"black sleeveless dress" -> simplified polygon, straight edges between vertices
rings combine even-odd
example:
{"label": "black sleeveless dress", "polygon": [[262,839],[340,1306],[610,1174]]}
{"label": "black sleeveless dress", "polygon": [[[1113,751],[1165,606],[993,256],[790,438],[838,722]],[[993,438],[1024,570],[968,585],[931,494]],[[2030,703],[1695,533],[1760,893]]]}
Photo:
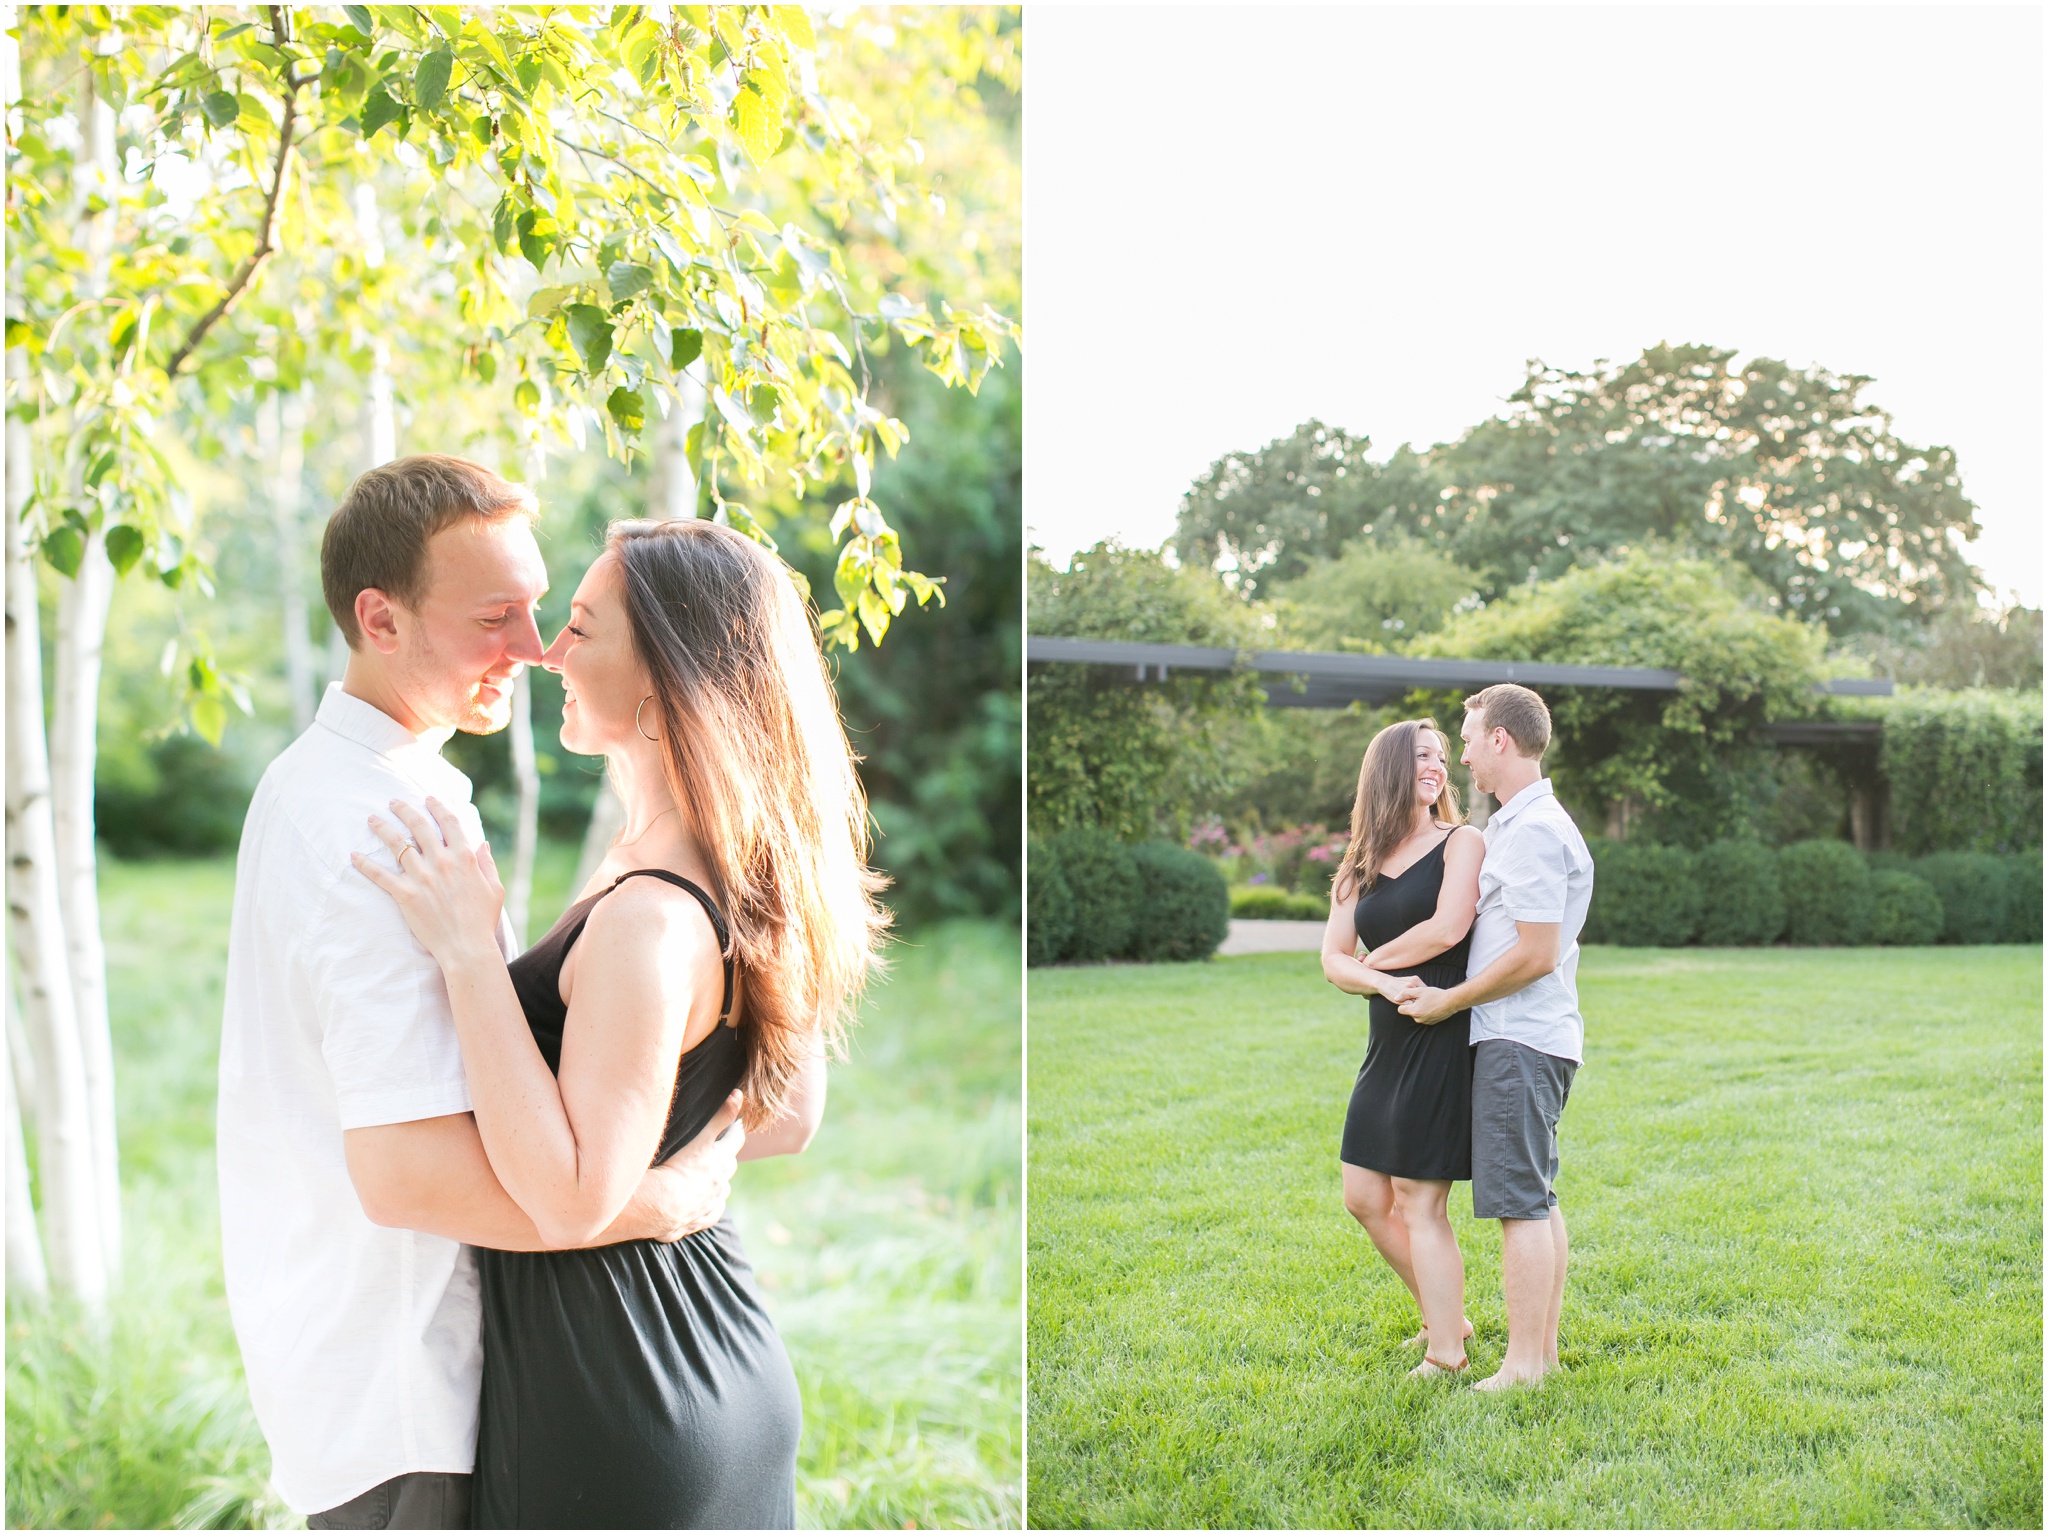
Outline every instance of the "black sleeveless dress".
{"label": "black sleeveless dress", "polygon": [[[523,1253],[479,1249],[484,1365],[473,1501],[475,1527],[555,1529],[793,1528],[795,1461],[802,1420],[799,1388],[728,1217],[673,1244],[639,1241],[571,1251]],[[705,891],[666,870],[637,870],[569,908],[551,931],[508,967],[530,1027],[550,1070],[558,1072],[566,1010],[558,992],[561,966],[598,900],[636,873],[683,887],[704,905],[727,957],[720,1025],[680,1059],[674,1097],[655,1162],[672,1157],[707,1124],[742,1078],[746,1057],[736,1029],[726,1025],[734,996],[727,924]]]}
{"label": "black sleeveless dress", "polygon": [[[1381,995],[1371,996],[1369,1046],[1355,1083],[1343,1131],[1341,1161],[1391,1176],[1419,1180],[1470,1180],[1472,1059],[1469,1010],[1432,1025],[1417,1024]],[[1355,906],[1354,927],[1370,951],[1434,915],[1442,886],[1447,836],[1397,877],[1382,876]],[[1466,980],[1470,933],[1451,949],[1412,968],[1390,970],[1387,974],[1419,976],[1429,986],[1447,989]]]}

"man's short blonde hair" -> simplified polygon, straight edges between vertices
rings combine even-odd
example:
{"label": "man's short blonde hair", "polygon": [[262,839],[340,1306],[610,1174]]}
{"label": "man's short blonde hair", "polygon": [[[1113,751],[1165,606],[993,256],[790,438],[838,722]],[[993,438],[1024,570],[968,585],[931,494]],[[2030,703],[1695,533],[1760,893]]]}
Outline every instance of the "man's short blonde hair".
{"label": "man's short blonde hair", "polygon": [[1551,739],[1552,725],[1549,709],[1537,693],[1514,683],[1501,683],[1490,686],[1464,700],[1464,710],[1480,715],[1487,731],[1497,728],[1505,729],[1523,758],[1541,759]]}

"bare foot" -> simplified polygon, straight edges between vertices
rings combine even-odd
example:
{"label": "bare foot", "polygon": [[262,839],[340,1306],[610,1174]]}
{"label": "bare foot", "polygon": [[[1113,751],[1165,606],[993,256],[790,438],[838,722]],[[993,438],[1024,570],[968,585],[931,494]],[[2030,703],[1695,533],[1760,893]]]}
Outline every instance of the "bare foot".
{"label": "bare foot", "polygon": [[1469,1366],[1469,1358],[1461,1354],[1460,1358],[1453,1362],[1439,1361],[1425,1354],[1424,1360],[1408,1372],[1408,1379],[1427,1380],[1453,1376],[1466,1370]]}
{"label": "bare foot", "polygon": [[1539,1368],[1535,1373],[1510,1372],[1505,1366],[1494,1375],[1475,1383],[1471,1389],[1488,1393],[1503,1391],[1519,1386],[1539,1386],[1549,1371]]}
{"label": "bare foot", "polygon": [[[1428,1331],[1426,1326],[1404,1341],[1402,1347],[1427,1347],[1428,1339]],[[1473,1337],[1475,1330],[1468,1317],[1463,1322],[1463,1330],[1460,1341]]]}

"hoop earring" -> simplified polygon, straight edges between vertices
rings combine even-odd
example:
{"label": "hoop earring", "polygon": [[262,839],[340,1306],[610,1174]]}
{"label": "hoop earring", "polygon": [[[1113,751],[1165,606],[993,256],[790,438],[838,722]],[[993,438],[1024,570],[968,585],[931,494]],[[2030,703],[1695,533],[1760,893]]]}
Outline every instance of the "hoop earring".
{"label": "hoop earring", "polygon": [[659,743],[660,738],[647,735],[641,722],[641,713],[644,709],[645,703],[652,700],[655,695],[647,695],[636,708],[635,722],[636,728],[643,737],[652,742]]}

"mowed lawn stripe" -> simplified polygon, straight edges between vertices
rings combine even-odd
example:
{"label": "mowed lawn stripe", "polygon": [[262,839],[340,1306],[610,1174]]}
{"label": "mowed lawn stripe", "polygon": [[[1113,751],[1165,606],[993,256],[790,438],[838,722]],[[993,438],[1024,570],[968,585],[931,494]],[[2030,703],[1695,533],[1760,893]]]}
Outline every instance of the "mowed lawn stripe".
{"label": "mowed lawn stripe", "polygon": [[[1195,965],[1037,970],[1030,983],[1030,1520],[1035,1526],[2041,1525],[2041,951],[2035,947],[1904,950],[1587,950],[1580,974],[1589,1050],[1564,1120],[1561,1189],[1575,1244],[1560,1380],[1501,1400],[1404,1380],[1415,1308],[1340,1203],[1336,1150],[1349,1089],[1366,1041],[1365,1005],[1325,985],[1312,955],[1261,955]],[[1467,1185],[1451,1201],[1466,1260],[1476,1368],[1490,1372],[1504,1346],[1496,1224],[1473,1221]]]}

